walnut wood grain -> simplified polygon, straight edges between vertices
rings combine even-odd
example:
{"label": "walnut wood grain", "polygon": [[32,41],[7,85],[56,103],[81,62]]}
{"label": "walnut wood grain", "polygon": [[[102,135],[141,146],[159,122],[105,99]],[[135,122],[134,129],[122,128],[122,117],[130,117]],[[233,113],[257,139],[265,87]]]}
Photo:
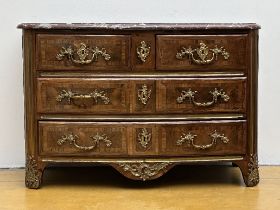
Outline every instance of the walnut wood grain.
{"label": "walnut wood grain", "polygon": [[[216,113],[229,112],[233,113],[240,112],[246,112],[246,78],[226,78],[214,79],[202,78],[200,79],[194,78],[190,79],[172,80],[163,80],[157,81],[158,94],[157,97],[157,111],[161,113]],[[196,101],[200,103],[208,102],[213,100],[213,96],[209,93],[215,89],[222,89],[229,97],[229,101],[224,101],[218,98],[217,102],[210,106],[205,107],[195,106],[187,97],[182,103],[178,103],[177,99],[181,96],[182,91],[186,91],[190,89],[197,92],[194,96]]]}
{"label": "walnut wood grain", "polygon": [[[135,33],[132,37],[131,57],[132,65],[132,70],[135,71],[139,70],[142,71],[151,71],[155,69],[155,58],[156,52],[155,54],[156,49],[155,44],[155,37],[153,34],[147,33]],[[147,47],[150,47],[150,52],[148,56],[147,57],[145,62],[142,62],[139,58],[137,54],[137,47],[141,46],[141,42],[144,41],[147,45]]]}
{"label": "walnut wood grain", "polygon": [[[128,81],[114,81],[102,80],[80,79],[38,79],[38,91],[37,93],[38,97],[37,104],[38,108],[38,112],[53,113],[113,113],[117,112],[122,113],[128,113],[130,109],[130,98],[129,92],[130,86]],[[61,101],[57,101],[57,97],[60,95],[63,90],[70,90],[78,94],[89,94],[95,90],[103,91],[105,95],[109,98],[109,102],[106,105],[102,100],[98,99],[97,104],[92,98],[78,99],[74,99],[69,102],[65,99]]]}
{"label": "walnut wood grain", "polygon": [[[23,28],[25,111],[26,165],[26,186],[30,188],[40,188],[44,168],[53,164],[91,164],[96,163],[109,164],[130,179],[141,180],[155,179],[163,175],[176,164],[223,161],[224,162],[234,162],[240,167],[246,186],[256,186],[259,180],[257,157],[257,100],[258,48],[258,25],[254,24],[93,24],[22,24],[17,27]],[[75,49],[82,43],[90,47],[104,47],[111,57],[108,61],[101,56],[98,60],[88,64],[77,65],[65,58],[58,60],[56,56],[62,48],[71,45]],[[190,61],[187,56],[183,59],[177,59],[176,55],[183,47],[195,49],[203,41],[208,48],[223,47],[229,54],[228,60],[218,54],[217,60],[201,65]],[[98,148],[91,148],[91,134],[106,132],[113,145],[108,146],[101,140]],[[67,144],[59,145],[56,141],[68,132],[73,132],[79,136],[76,145]],[[150,48],[150,54],[144,62],[137,57],[137,48],[143,40]],[[57,101],[57,96],[65,89],[77,93],[72,99],[74,103],[65,100]],[[229,100],[216,99],[209,93],[215,89],[223,89]],[[196,91],[193,99],[186,98],[178,103],[178,99],[183,90]],[[182,142],[178,144],[178,139],[192,131],[195,136],[194,141]],[[94,89],[106,94],[103,98],[99,95],[96,102],[90,94]],[[139,90],[151,90],[151,95],[142,94],[139,99]],[[213,131],[218,138],[213,141]],[[221,141],[223,135],[228,138]]]}
{"label": "walnut wood grain", "polygon": [[[49,78],[40,78],[38,81],[37,103],[38,107],[38,112],[43,113],[86,113],[90,114],[95,113],[105,114],[120,113],[158,113],[162,114],[167,113],[212,113],[226,112],[239,113],[246,112],[246,91],[245,78],[240,78],[230,79],[226,78],[220,79],[205,79],[207,78],[197,79],[192,78],[177,80],[167,80],[159,79],[144,81],[146,80],[136,80],[132,79],[114,80],[97,79],[61,78],[57,79]],[[229,97],[229,101],[224,101],[221,99],[209,107],[197,107],[187,98],[179,104],[177,99],[181,96],[182,92],[190,89],[194,91],[199,91],[195,95],[195,100],[203,102],[213,100],[213,95],[209,92],[216,89],[225,92]],[[70,101],[64,99],[61,101],[57,101],[57,98],[64,90],[83,95],[92,93],[96,90],[104,92],[104,95],[110,100],[107,104],[99,98],[97,102],[91,98],[74,99]],[[139,91],[141,92],[143,85],[146,85],[148,91],[150,91],[150,96],[145,104],[140,100]]]}
{"label": "walnut wood grain", "polygon": [[[60,122],[56,123],[48,122],[39,122],[39,131],[40,135],[39,139],[40,143],[40,155],[49,155],[62,156],[66,155],[71,156],[83,155],[100,156],[108,156],[127,155],[128,130],[128,126],[107,124],[85,123],[72,123]],[[84,146],[92,146],[92,141],[90,137],[96,135],[97,133],[100,135],[106,135],[111,142],[111,146],[107,147],[104,142],[100,142],[96,147],[91,150],[82,150],[67,142],[61,145],[58,144],[58,141],[62,136],[70,134],[76,135],[78,136],[77,143]]]}
{"label": "walnut wood grain", "polygon": [[[208,155],[236,155],[245,154],[246,150],[246,121],[227,121],[199,122],[191,121],[187,122],[181,121],[176,122],[135,122],[131,123],[107,122],[44,122],[39,122],[40,155],[65,156],[89,156],[93,157],[112,156],[118,155],[121,156],[161,156],[171,156]],[[110,147],[106,147],[101,141],[97,147],[91,150],[82,150],[67,142],[62,145],[58,145],[58,141],[63,135],[72,134],[78,136],[77,143],[81,145],[91,145],[91,141],[90,136],[97,134],[105,134],[112,143]],[[190,132],[196,135],[195,144],[204,145],[211,143],[211,134],[215,131],[229,138],[229,142],[225,144],[217,140],[216,144],[211,148],[204,150],[198,150],[191,146],[189,148],[186,142],[179,146],[177,142],[184,133]],[[151,135],[150,141],[148,142],[147,147],[143,147],[139,140],[143,129],[147,129],[147,133]]]}
{"label": "walnut wood grain", "polygon": [[[111,70],[130,70],[130,36],[120,35],[106,35],[102,36],[94,35],[65,35],[67,34],[59,35],[52,35],[39,34],[37,37],[36,59],[37,63],[37,69],[40,70],[98,70],[102,71],[110,69]],[[99,49],[104,48],[111,58],[107,61],[100,56],[97,61],[91,62],[93,63],[83,65],[74,63],[65,58],[66,59],[58,60],[56,57],[60,51],[62,47],[66,48],[70,46],[75,50],[79,49],[81,42],[92,48],[98,47]]]}
{"label": "walnut wood grain", "polygon": [[[246,122],[234,121],[225,123],[217,121],[213,123],[209,122],[192,122],[181,125],[167,124],[160,127],[158,131],[158,138],[160,139],[159,148],[160,146],[159,153],[162,155],[174,156],[199,155],[223,155],[227,154],[229,155],[246,154]],[[177,142],[183,134],[187,134],[190,133],[194,135],[198,135],[194,138],[194,144],[201,146],[210,144],[212,141],[211,135],[214,131],[227,137],[229,141],[228,143],[224,143],[219,140],[212,146],[207,149],[198,149],[191,145],[188,145],[187,142],[182,143],[182,145],[178,145]]]}
{"label": "walnut wood grain", "polygon": [[[156,66],[157,70],[201,70],[201,71],[213,69],[218,70],[238,69],[246,71],[246,64],[247,48],[248,50],[247,43],[248,40],[247,35],[225,35],[227,36],[219,35],[220,36],[212,35],[195,36],[189,35],[158,35],[156,43],[157,43],[157,51]],[[182,47],[196,49],[202,41],[209,49],[214,48],[216,45],[218,48],[223,47],[229,54],[229,59],[224,59],[220,54],[217,60],[215,60],[211,63],[206,65],[199,65],[194,63],[189,60],[187,55],[184,59],[180,60],[176,58],[176,54],[181,51]],[[209,57],[211,57],[211,53],[209,50]]]}
{"label": "walnut wood grain", "polygon": [[[155,108],[156,92],[155,81],[151,80],[149,81],[137,79],[135,80],[126,79],[120,80],[96,79],[74,78],[39,78],[37,83],[38,85],[37,98],[38,96],[37,104],[39,113],[73,113],[94,114],[137,113],[155,113]],[[99,98],[98,97],[97,102],[92,98],[71,99],[69,102],[66,97],[58,102],[57,98],[64,90],[73,92],[79,95],[87,95],[95,91],[102,91],[103,95],[107,97],[109,101],[107,102]],[[147,85],[147,87],[151,92],[150,96],[145,105],[139,100],[138,91],[141,91],[143,85]]]}

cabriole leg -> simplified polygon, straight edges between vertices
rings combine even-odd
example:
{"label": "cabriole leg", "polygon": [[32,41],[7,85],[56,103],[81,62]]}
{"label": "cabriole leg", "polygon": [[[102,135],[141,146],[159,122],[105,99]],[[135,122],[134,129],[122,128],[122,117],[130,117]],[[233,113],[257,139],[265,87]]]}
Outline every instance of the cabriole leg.
{"label": "cabriole leg", "polygon": [[252,187],[256,186],[259,182],[259,176],[258,163],[258,159],[256,154],[250,154],[252,155],[248,156],[246,160],[239,161],[233,162],[240,168],[244,181],[247,187]]}

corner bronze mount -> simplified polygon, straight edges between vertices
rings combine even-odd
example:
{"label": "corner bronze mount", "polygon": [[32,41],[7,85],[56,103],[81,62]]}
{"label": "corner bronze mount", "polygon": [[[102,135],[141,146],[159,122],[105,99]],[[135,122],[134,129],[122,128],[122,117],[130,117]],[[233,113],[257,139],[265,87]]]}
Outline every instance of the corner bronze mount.
{"label": "corner bronze mount", "polygon": [[247,181],[246,185],[250,187],[256,186],[259,182],[259,176],[258,163],[258,159],[256,154],[251,154],[249,158],[248,167],[248,177],[246,183]]}
{"label": "corner bronze mount", "polygon": [[[66,47],[68,48],[62,47],[60,51],[56,56],[57,61],[58,60],[62,60],[65,58],[70,61],[76,64],[80,64],[82,65],[89,64],[93,62],[98,60],[98,56],[100,55],[101,56],[107,61],[111,59],[111,58],[110,54],[107,53],[105,48],[93,47],[94,48],[87,47],[85,43],[80,43],[80,47],[75,51],[72,46]],[[77,57],[77,59],[74,58]]]}
{"label": "corner bronze mount", "polygon": [[[214,48],[210,49],[208,47],[204,42],[200,42],[199,44],[199,48],[197,48],[193,49],[190,45],[188,48],[184,47],[182,47],[181,51],[176,54],[176,58],[180,60],[184,59],[187,55],[190,62],[194,62],[196,64],[202,65],[209,64],[215,61],[216,60],[218,60],[218,55],[221,54],[224,58],[227,61],[230,55],[223,47],[218,48],[216,45]],[[212,52],[212,57],[211,55],[209,59],[209,51]]]}
{"label": "corner bronze mount", "polygon": [[29,155],[27,155],[26,160],[25,178],[25,183],[26,187],[33,189],[36,189],[40,187],[42,171],[38,170],[38,165],[36,160],[33,156]]}

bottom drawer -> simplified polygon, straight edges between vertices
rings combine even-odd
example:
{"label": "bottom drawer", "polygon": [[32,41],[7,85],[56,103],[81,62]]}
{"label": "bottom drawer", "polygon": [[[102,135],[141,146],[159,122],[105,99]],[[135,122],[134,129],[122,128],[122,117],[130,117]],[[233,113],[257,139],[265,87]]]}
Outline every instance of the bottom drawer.
{"label": "bottom drawer", "polygon": [[119,157],[132,156],[189,156],[245,154],[246,148],[246,121],[199,121],[155,122],[57,122],[43,121],[39,122],[39,147],[40,155],[63,156],[88,156],[101,158],[111,156]]}

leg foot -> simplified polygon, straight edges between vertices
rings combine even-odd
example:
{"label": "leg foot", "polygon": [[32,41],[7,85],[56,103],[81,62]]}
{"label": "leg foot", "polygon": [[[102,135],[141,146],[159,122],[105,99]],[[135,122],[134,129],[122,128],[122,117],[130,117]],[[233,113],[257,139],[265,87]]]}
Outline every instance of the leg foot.
{"label": "leg foot", "polygon": [[247,160],[238,161],[234,162],[235,164],[239,166],[240,169],[245,183],[247,187],[252,187],[256,186],[259,182],[259,175],[258,164],[257,155],[255,154],[250,154],[252,155],[248,156]]}
{"label": "leg foot", "polygon": [[32,189],[36,189],[40,188],[42,176],[44,168],[42,165],[40,168],[35,158],[34,157],[29,155],[26,160],[26,166],[25,183],[26,187]]}

